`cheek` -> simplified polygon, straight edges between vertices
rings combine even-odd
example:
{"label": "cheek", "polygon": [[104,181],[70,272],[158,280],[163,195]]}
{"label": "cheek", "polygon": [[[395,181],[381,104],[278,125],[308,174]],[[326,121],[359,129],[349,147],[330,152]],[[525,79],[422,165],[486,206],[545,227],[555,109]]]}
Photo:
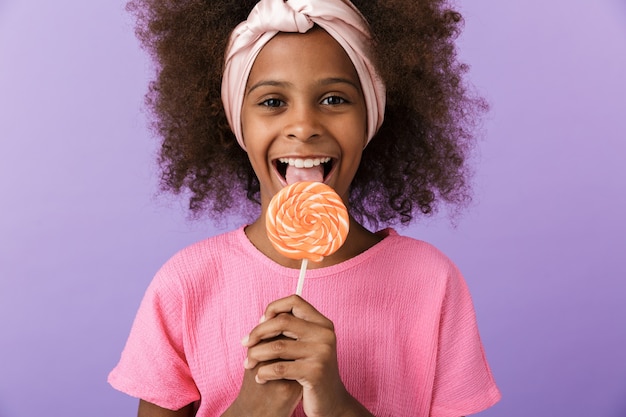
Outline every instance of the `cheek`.
{"label": "cheek", "polygon": [[253,113],[246,109],[245,103],[241,113],[241,130],[246,147],[248,147],[248,143],[255,141],[255,132],[258,132],[259,130],[257,126],[258,122],[255,118]]}
{"label": "cheek", "polygon": [[258,148],[266,147],[273,134],[271,133],[275,131],[275,126],[266,118],[252,114],[246,115],[242,111],[242,124],[241,122],[243,138],[247,148],[250,146],[254,146]]}
{"label": "cheek", "polygon": [[353,142],[355,145],[355,149],[358,147],[361,152],[364,149],[368,142],[367,131],[367,119],[364,117],[360,118],[352,124],[353,128],[345,133],[349,134],[353,138]]}
{"label": "cheek", "polygon": [[368,125],[367,120],[367,116],[364,105],[360,110],[354,117],[354,118],[350,124],[345,127],[352,126],[351,136],[354,138],[354,141],[359,143],[361,150],[365,148],[368,140],[367,135],[367,131]]}

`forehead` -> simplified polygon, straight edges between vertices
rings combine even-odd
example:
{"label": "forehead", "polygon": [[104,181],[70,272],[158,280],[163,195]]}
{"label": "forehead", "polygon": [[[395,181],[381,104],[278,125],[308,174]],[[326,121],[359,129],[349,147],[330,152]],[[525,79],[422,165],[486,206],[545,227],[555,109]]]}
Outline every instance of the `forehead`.
{"label": "forehead", "polygon": [[322,29],[316,27],[305,33],[279,33],[270,40],[261,50],[254,63],[249,76],[248,84],[266,78],[316,78],[337,77],[348,78],[359,86],[358,75],[353,64],[345,51],[335,39]]}

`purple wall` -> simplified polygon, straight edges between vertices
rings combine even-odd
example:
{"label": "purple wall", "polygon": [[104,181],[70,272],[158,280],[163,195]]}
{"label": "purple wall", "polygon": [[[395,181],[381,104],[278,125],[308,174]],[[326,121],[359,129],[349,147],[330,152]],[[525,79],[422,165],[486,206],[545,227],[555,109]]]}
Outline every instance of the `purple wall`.
{"label": "purple wall", "polygon": [[[626,6],[623,0],[481,1],[462,3],[467,29],[460,41],[462,57],[472,65],[471,79],[492,104],[480,147],[475,204],[454,230],[445,218],[426,221],[403,232],[435,243],[460,265],[473,292],[485,346],[504,399],[482,416],[518,416],[626,417],[626,155]],[[117,360],[143,292],[156,269],[182,246],[219,231],[207,223],[187,222],[180,202],[155,197],[154,141],[147,132],[141,101],[151,69],[143,53],[139,50],[121,0],[0,1],[0,417],[59,416],[134,416],[137,402],[109,388],[104,379]]]}

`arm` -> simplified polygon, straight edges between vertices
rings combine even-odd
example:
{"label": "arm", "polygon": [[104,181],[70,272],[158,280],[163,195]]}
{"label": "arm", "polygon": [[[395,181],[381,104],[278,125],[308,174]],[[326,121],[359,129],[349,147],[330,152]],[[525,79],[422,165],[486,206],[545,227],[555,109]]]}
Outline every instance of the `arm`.
{"label": "arm", "polygon": [[163,408],[151,403],[147,402],[143,400],[140,400],[138,411],[138,417],[193,417],[195,413],[193,404],[188,405],[179,410],[175,411]]}

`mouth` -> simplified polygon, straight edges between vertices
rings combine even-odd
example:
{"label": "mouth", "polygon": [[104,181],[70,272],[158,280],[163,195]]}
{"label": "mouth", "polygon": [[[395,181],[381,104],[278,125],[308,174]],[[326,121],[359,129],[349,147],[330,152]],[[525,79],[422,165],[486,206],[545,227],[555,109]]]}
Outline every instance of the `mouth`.
{"label": "mouth", "polygon": [[292,171],[297,170],[317,172],[317,176],[321,176],[324,183],[336,164],[334,159],[329,157],[309,158],[294,158],[285,157],[283,158],[278,158],[273,164],[282,181],[284,181],[287,185],[288,170]]}

